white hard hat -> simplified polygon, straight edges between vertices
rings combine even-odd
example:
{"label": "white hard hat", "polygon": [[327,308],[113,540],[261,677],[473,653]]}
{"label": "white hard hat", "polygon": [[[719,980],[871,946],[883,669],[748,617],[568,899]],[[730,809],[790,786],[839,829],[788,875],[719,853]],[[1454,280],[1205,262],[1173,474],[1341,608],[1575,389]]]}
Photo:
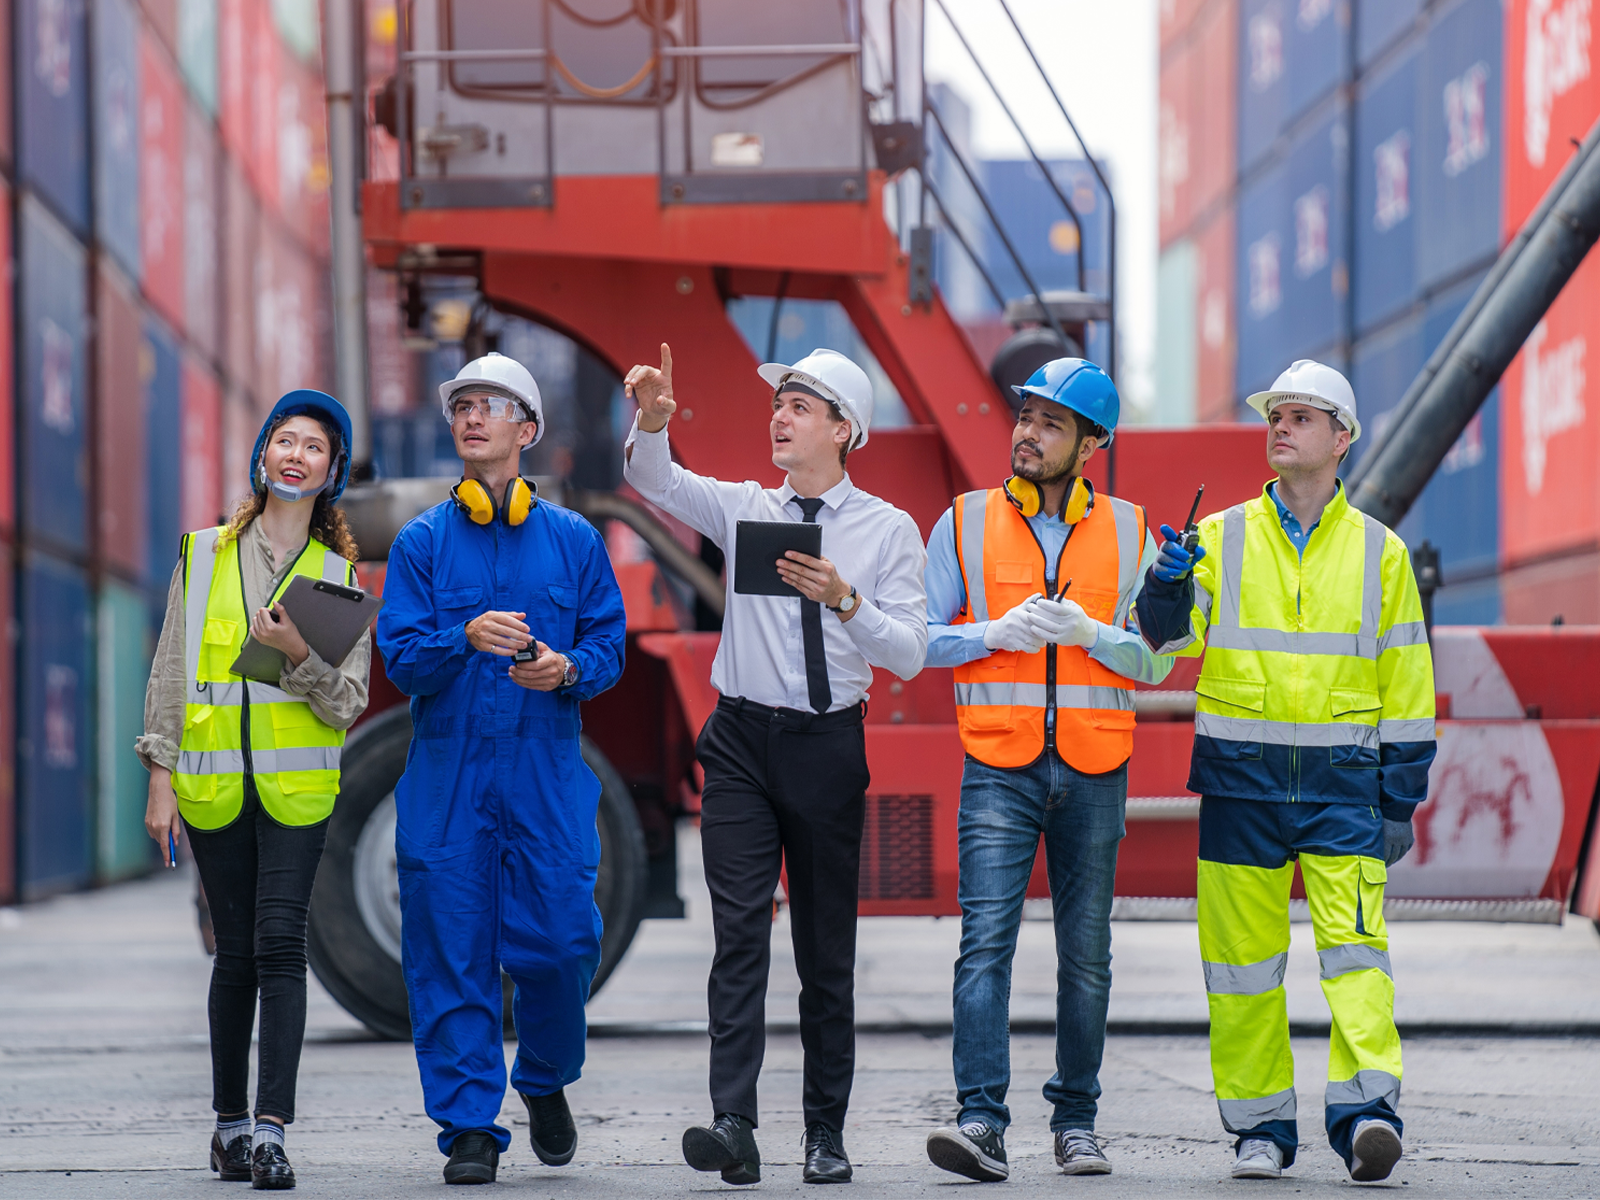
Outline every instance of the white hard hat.
{"label": "white hard hat", "polygon": [[871,384],[864,370],[854,362],[837,351],[819,348],[792,365],[777,363],[762,364],[758,369],[761,378],[777,391],[787,382],[795,382],[815,390],[837,405],[851,426],[851,450],[858,449],[867,443],[873,405]]}
{"label": "white hard hat", "polygon": [[1272,388],[1249,396],[1246,402],[1265,419],[1280,403],[1302,403],[1331,413],[1350,433],[1351,444],[1360,438],[1361,430],[1353,390],[1344,375],[1327,365],[1306,358],[1296,361],[1276,379]]}
{"label": "white hard hat", "polygon": [[459,391],[475,386],[506,394],[522,402],[536,424],[536,431],[530,446],[538,443],[545,431],[541,393],[531,373],[520,363],[495,351],[467,363],[453,379],[440,384],[439,389],[443,411],[448,418],[453,397]]}

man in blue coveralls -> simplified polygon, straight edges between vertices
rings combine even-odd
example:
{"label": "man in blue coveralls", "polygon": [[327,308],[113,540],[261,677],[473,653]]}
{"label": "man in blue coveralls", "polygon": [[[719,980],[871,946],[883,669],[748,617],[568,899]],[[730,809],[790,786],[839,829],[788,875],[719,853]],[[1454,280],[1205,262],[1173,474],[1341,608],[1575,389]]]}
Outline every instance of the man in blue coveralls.
{"label": "man in blue coveralls", "polygon": [[511,1134],[497,1122],[505,1092],[501,968],[512,977],[518,1049],[510,1081],[528,1108],[532,1148],[545,1165],[565,1165],[574,1155],[577,1135],[563,1089],[578,1078],[585,1055],[585,1005],[600,956],[601,918],[592,899],[600,850],[596,827],[599,781],[581,759],[579,703],[613,686],[622,672],[626,622],[623,602],[601,537],[582,517],[539,500],[518,471],[520,453],[545,433],[540,394],[527,369],[493,353],[470,363],[439,392],[465,474],[450,498],[406,524],[391,547],[378,639],[388,676],[410,699],[414,735],[396,797],[404,972],[426,1109],[439,1125],[446,1183],[492,1183]]}

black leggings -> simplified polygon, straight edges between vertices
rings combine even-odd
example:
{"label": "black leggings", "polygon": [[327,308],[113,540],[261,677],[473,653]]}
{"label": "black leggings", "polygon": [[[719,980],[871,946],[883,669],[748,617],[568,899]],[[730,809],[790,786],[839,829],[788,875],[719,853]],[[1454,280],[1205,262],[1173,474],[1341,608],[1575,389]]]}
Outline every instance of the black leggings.
{"label": "black leggings", "polygon": [[253,782],[247,776],[243,811],[231,825],[215,831],[188,829],[191,846],[212,915],[217,949],[208,1002],[215,1112],[228,1115],[247,1112],[249,1062],[257,992],[262,997],[256,1113],[293,1122],[297,1076],[306,1016],[306,937],[309,900],[326,837],[327,821],[305,827],[281,826],[262,809]]}

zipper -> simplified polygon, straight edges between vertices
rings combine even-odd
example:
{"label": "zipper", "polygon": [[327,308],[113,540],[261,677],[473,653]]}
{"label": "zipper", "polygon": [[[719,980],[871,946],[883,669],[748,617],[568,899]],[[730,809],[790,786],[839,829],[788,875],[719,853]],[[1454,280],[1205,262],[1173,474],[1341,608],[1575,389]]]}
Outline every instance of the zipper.
{"label": "zipper", "polygon": [[[1056,703],[1057,647],[1054,642],[1045,646],[1046,662],[1045,749],[1053,747],[1056,717]],[[1060,576],[1060,569],[1075,526],[1066,524],[1067,536],[1057,560],[1053,574],[1042,542],[1028,519],[1023,517],[1025,526],[1039,549],[1040,558],[1046,568],[1045,587],[1047,598],[1053,599],[1057,580]]]}

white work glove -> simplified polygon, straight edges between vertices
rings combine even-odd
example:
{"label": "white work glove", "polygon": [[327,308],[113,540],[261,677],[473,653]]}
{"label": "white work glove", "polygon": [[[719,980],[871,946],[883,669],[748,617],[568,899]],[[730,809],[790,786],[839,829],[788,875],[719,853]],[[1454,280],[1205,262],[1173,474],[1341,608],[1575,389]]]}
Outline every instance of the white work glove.
{"label": "white work glove", "polygon": [[990,621],[985,630],[983,638],[985,647],[991,651],[1000,650],[1028,653],[1035,653],[1043,649],[1044,641],[1034,634],[1030,617],[1030,609],[1042,599],[1038,593],[999,617]]}
{"label": "white work glove", "polygon": [[1057,600],[1041,599],[1027,609],[1033,635],[1042,642],[1091,649],[1098,640],[1100,625],[1086,614],[1079,604],[1069,599]]}

